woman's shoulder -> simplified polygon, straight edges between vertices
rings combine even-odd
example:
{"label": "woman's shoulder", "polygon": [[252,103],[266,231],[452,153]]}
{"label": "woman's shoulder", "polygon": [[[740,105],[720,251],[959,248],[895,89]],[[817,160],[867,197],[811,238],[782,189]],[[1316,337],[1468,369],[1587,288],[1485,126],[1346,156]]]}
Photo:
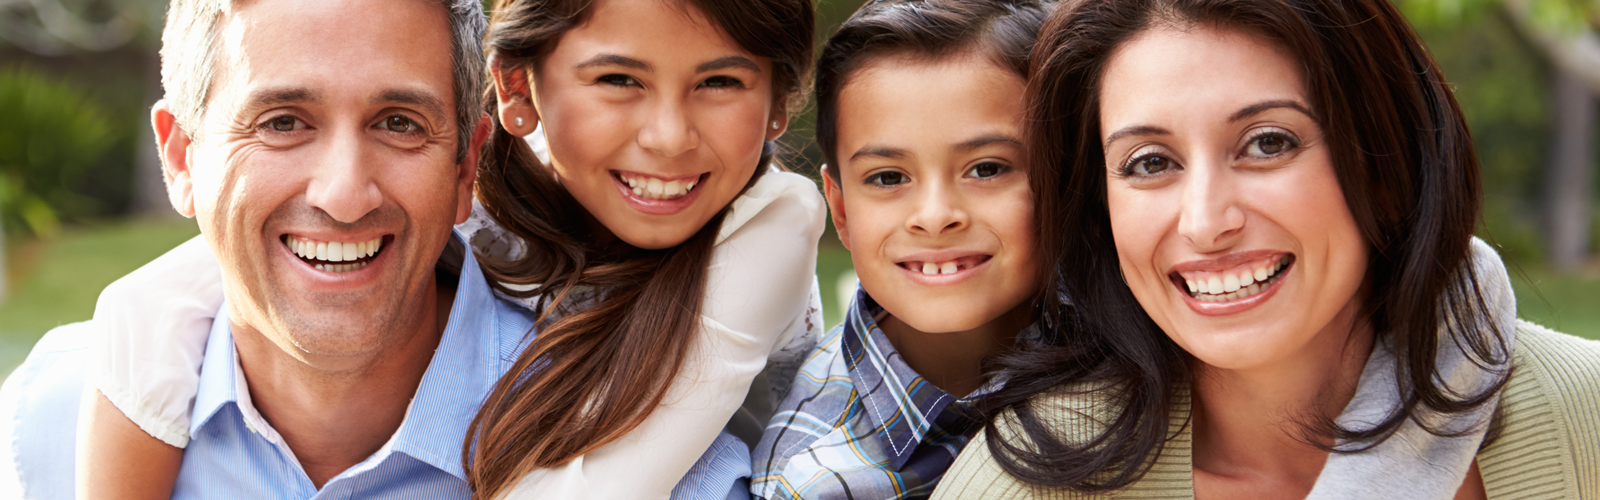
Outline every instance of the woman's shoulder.
{"label": "woman's shoulder", "polygon": [[1513,352],[1513,371],[1501,398],[1496,439],[1479,454],[1479,463],[1490,497],[1521,498],[1553,498],[1600,497],[1600,342],[1560,333],[1530,322],[1519,320]]}

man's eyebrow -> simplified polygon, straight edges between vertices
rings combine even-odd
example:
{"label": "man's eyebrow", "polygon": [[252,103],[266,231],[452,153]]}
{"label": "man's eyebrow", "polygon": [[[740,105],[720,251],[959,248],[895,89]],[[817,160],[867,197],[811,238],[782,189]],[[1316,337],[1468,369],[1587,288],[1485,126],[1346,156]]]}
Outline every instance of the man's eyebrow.
{"label": "man's eyebrow", "polygon": [[1311,111],[1298,102],[1291,100],[1270,100],[1257,103],[1246,107],[1235,113],[1229,118],[1229,122],[1235,122],[1246,119],[1272,109],[1283,108],[1290,108],[1299,111],[1309,117],[1316,117]]}
{"label": "man's eyebrow", "polygon": [[574,67],[579,69],[596,66],[614,65],[644,71],[653,71],[653,67],[649,64],[645,62],[625,56],[614,54],[602,54],[590,58],[579,63]]}
{"label": "man's eyebrow", "polygon": [[269,107],[295,103],[312,102],[320,100],[320,94],[312,90],[303,88],[269,88],[252,91],[245,99],[246,107]]}
{"label": "man's eyebrow", "polygon": [[760,66],[750,59],[742,56],[726,56],[701,64],[696,67],[696,73],[701,73],[730,68],[737,68],[746,69],[757,73],[761,72]]}
{"label": "man's eyebrow", "polygon": [[850,158],[852,161],[858,158],[870,156],[898,160],[907,158],[909,155],[905,149],[885,146],[867,145],[855,152]]}
{"label": "man's eyebrow", "polygon": [[1170,131],[1158,127],[1146,125],[1136,125],[1121,129],[1109,135],[1103,143],[1103,147],[1108,146],[1119,139],[1130,136],[1171,135]]}
{"label": "man's eyebrow", "polygon": [[446,107],[445,102],[439,97],[427,92],[414,90],[400,89],[385,90],[372,100],[372,104],[405,104],[420,107],[432,114],[444,115]]}
{"label": "man's eyebrow", "polygon": [[955,149],[960,152],[969,152],[984,146],[997,143],[1002,143],[1021,147],[1023,142],[1012,136],[1001,134],[995,134],[993,135],[986,135],[966,141],[956,145]]}

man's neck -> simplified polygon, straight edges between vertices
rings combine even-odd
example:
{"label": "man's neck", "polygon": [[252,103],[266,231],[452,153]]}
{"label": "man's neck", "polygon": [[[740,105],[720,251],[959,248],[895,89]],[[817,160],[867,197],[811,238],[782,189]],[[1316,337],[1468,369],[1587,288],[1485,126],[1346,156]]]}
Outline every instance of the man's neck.
{"label": "man's neck", "polygon": [[290,448],[313,484],[320,489],[327,481],[374,454],[397,432],[434,354],[446,325],[456,289],[436,282],[433,293],[425,293],[409,333],[404,339],[361,359],[321,359],[304,351],[292,353],[254,329],[235,323],[231,325],[236,346],[253,405]]}

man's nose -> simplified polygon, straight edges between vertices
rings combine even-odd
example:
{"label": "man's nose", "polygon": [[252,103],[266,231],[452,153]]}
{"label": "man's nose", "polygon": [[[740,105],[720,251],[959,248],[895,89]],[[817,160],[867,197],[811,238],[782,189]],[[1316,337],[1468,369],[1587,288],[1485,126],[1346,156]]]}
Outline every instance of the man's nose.
{"label": "man's nose", "polygon": [[946,232],[962,229],[970,224],[970,217],[964,205],[965,200],[957,190],[953,183],[931,180],[924,184],[916,201],[916,209],[907,221],[907,229],[914,233],[919,233],[931,236],[938,236]]}
{"label": "man's nose", "polygon": [[638,133],[637,142],[644,149],[665,157],[674,157],[698,147],[700,138],[698,132],[682,102],[678,99],[660,98],[655,100],[643,125]]}
{"label": "man's nose", "polygon": [[368,158],[369,152],[355,132],[335,136],[316,161],[313,177],[306,194],[308,204],[325,212],[335,220],[346,223],[354,223],[382,204],[382,194],[374,178],[377,168]]}
{"label": "man's nose", "polygon": [[1211,164],[1191,164],[1184,174],[1180,205],[1179,234],[1194,246],[1194,250],[1203,253],[1225,249],[1242,231],[1245,220],[1244,210],[1239,205],[1240,181],[1228,165],[1222,162],[1211,162]]}

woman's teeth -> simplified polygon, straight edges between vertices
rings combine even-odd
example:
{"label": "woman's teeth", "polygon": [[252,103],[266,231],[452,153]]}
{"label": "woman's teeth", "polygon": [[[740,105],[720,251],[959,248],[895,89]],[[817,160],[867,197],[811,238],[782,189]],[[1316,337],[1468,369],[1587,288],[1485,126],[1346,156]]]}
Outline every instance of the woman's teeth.
{"label": "woman's teeth", "polygon": [[1279,273],[1289,262],[1292,256],[1286,255],[1275,262],[1233,274],[1227,273],[1205,277],[1197,277],[1183,276],[1190,295],[1203,302],[1228,302],[1253,296],[1277,279]]}
{"label": "woman's teeth", "polygon": [[920,270],[922,274],[927,275],[953,274],[961,270],[955,261],[941,263],[927,262],[922,263]]}
{"label": "woman's teeth", "polygon": [[[318,241],[289,235],[285,237],[285,243],[291,251],[298,256],[311,262],[313,267],[323,272],[344,272],[353,271],[364,267],[371,261],[351,262],[364,259],[378,253],[382,245],[382,237],[358,243]],[[350,262],[343,265],[339,262]]]}
{"label": "woman's teeth", "polygon": [[663,182],[660,178],[636,176],[625,173],[619,173],[618,177],[629,186],[635,196],[657,200],[667,200],[679,198],[689,193],[695,186],[700,178],[685,181],[675,180]]}

